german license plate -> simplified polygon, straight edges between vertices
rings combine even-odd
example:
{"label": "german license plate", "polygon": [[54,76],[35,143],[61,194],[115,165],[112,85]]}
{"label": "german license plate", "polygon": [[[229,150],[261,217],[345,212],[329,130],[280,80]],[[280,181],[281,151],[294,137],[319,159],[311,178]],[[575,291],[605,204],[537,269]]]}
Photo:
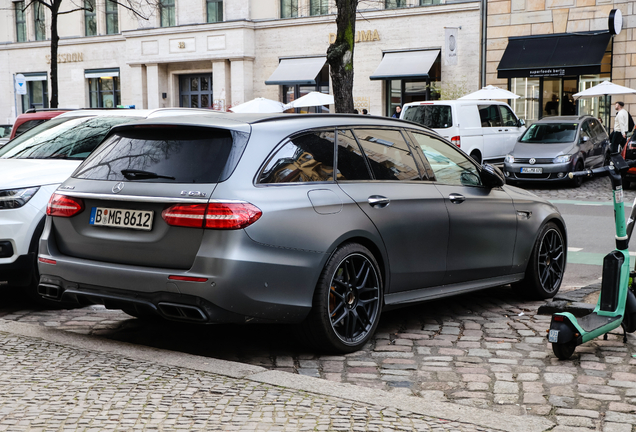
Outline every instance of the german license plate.
{"label": "german license plate", "polygon": [[153,215],[153,211],[146,211],[126,209],[107,208],[99,207],[93,207],[91,211],[90,220],[90,225],[141,230],[152,230]]}
{"label": "german license plate", "polygon": [[542,168],[538,167],[522,167],[521,170],[522,173],[533,174],[542,174]]}
{"label": "german license plate", "polygon": [[559,330],[550,330],[549,333],[548,339],[550,343],[557,343],[558,341]]}

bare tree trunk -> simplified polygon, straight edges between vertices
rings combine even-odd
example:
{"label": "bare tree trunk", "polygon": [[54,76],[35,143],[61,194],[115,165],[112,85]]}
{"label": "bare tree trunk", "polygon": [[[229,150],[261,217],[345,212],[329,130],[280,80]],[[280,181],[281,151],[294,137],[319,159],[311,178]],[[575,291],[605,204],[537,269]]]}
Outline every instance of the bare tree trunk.
{"label": "bare tree trunk", "polygon": [[355,33],[356,12],[359,0],[336,0],[337,12],[336,25],[337,23],[337,30],[336,41],[330,45],[327,51],[327,61],[330,66],[330,75],[332,80],[334,95],[335,111],[339,113],[354,113],[353,92],[353,79],[354,75],[353,60]]}
{"label": "bare tree trunk", "polygon": [[51,12],[51,89],[50,108],[58,108],[59,101],[58,100],[58,62],[57,64],[59,37],[57,25],[58,21],[58,14],[61,3],[61,0],[54,0],[50,6]]}

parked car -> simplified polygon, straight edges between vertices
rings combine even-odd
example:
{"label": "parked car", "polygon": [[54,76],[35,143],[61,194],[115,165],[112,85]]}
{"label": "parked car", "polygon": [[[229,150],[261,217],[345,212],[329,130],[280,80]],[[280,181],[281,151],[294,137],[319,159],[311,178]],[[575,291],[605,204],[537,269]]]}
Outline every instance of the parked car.
{"label": "parked car", "polygon": [[401,119],[413,121],[431,128],[468,154],[478,163],[485,161],[491,163],[502,163],[506,154],[511,151],[521,133],[525,130],[524,121],[518,118],[510,107],[506,103],[486,100],[439,100],[408,103],[402,108]]}
{"label": "parked car", "polygon": [[32,128],[39,125],[68,111],[69,110],[56,110],[46,109],[44,110],[30,110],[25,113],[19,115],[15,120],[11,134],[10,139],[17,137]]}
{"label": "parked car", "polygon": [[567,174],[572,171],[601,166],[609,161],[610,148],[609,137],[602,124],[597,118],[587,115],[582,116],[562,116],[548,117],[533,123],[519,139],[513,150],[506,157],[504,165],[504,171],[508,183],[517,183],[533,181],[556,182],[570,181],[574,187],[579,187],[584,179],[580,176],[570,180]]}
{"label": "parked car", "polygon": [[8,124],[2,125],[0,123],[0,148],[6,144],[9,141],[11,133],[12,125]]}
{"label": "parked car", "polygon": [[100,146],[51,197],[39,250],[40,294],[48,299],[85,305],[102,304],[138,317],[157,315],[170,320],[200,323],[245,323],[268,322],[300,323],[306,339],[323,350],[346,352],[358,349],[374,334],[382,310],[509,283],[534,298],[549,298],[558,291],[566,264],[566,227],[557,209],[551,203],[505,184],[502,172],[488,165],[481,165],[425,127],[395,119],[349,115],[274,115],[218,114],[144,121],[115,126]]}
{"label": "parked car", "polygon": [[167,113],[173,115],[178,111],[171,109],[150,111],[149,110],[80,110],[66,112],[28,131],[11,141],[0,150],[0,245],[0,286],[7,285],[23,287],[32,299],[43,301],[36,291],[39,278],[36,263],[38,240],[43,228],[47,202],[54,191],[79,165],[101,141],[112,126],[119,124]]}
{"label": "parked car", "polygon": [[[626,144],[621,148],[621,154],[625,160],[631,160],[636,159],[636,137],[633,133],[628,139]],[[632,184],[632,183],[636,182],[636,167],[630,168],[627,172],[623,174],[623,189],[630,189]]]}

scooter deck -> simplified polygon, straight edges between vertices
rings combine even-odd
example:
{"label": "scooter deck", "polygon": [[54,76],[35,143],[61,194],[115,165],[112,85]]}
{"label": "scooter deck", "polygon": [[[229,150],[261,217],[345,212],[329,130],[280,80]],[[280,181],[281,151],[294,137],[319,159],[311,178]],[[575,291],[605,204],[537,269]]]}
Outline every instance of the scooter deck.
{"label": "scooter deck", "polygon": [[614,316],[603,316],[599,315],[595,312],[590,314],[578,319],[577,321],[580,327],[587,332],[591,331],[604,326],[618,320],[622,320],[622,315]]}

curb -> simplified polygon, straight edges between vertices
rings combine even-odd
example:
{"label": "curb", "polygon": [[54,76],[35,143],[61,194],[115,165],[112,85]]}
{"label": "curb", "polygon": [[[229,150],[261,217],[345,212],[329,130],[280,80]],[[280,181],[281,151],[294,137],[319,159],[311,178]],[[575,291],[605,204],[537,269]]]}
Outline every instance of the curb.
{"label": "curb", "polygon": [[556,424],[542,417],[530,415],[520,416],[498,413],[487,410],[446,402],[429,402],[413,396],[396,395],[386,391],[360,387],[351,384],[330,382],[321,379],[278,371],[271,371],[262,367],[131,344],[90,336],[0,319],[0,332],[26,337],[37,338],[53,343],[74,348],[105,353],[167,366],[178,367],[288,388],[300,391],[356,401],[362,403],[393,408],[431,417],[435,417],[510,432],[542,432],[552,429]]}

